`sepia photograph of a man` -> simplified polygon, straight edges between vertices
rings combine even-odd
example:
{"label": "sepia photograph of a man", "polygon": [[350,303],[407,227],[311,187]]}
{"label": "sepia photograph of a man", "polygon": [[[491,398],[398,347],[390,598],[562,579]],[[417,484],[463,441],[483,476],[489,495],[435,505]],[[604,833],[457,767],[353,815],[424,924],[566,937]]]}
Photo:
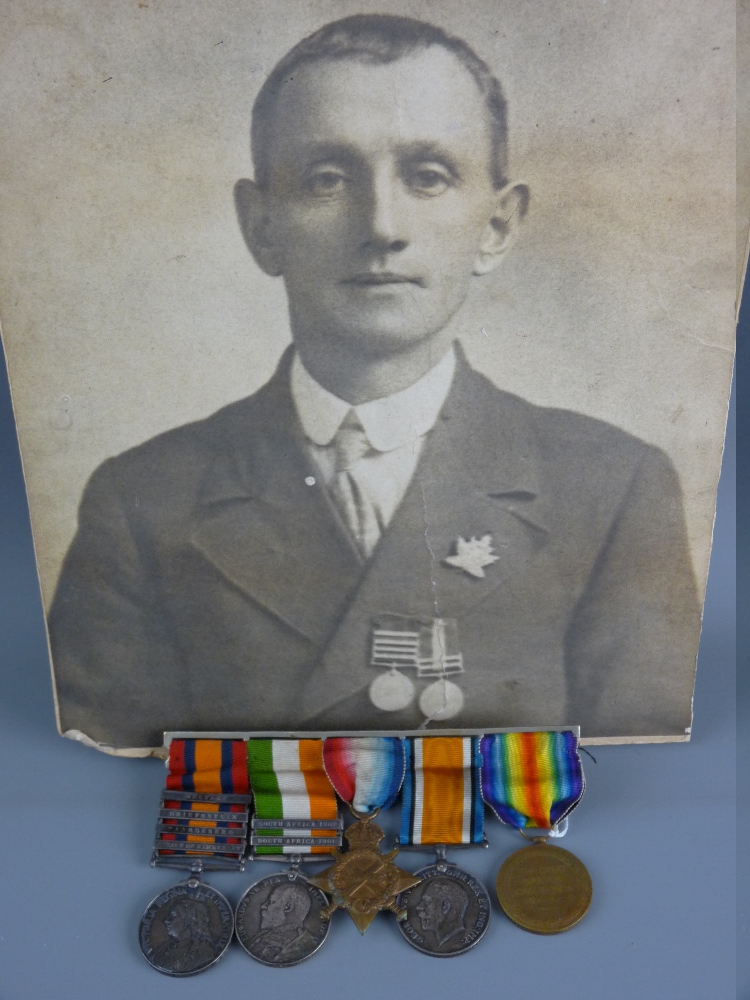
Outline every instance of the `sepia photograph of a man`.
{"label": "sepia photograph of a man", "polygon": [[386,13],[353,14],[324,24],[289,50],[266,76],[253,102],[251,135],[253,179],[238,179],[233,192],[238,225],[255,265],[285,288],[291,339],[270,379],[253,393],[108,458],[90,475],[48,617],[61,729],[113,747],[158,747],[164,730],[337,731],[580,725],[584,738],[684,738],[691,726],[691,701],[701,610],[678,473],[665,451],[613,423],[566,407],[543,405],[499,387],[470,363],[460,341],[465,308],[483,282],[501,283],[534,201],[534,190],[513,176],[504,81],[478,50],[438,24]]}

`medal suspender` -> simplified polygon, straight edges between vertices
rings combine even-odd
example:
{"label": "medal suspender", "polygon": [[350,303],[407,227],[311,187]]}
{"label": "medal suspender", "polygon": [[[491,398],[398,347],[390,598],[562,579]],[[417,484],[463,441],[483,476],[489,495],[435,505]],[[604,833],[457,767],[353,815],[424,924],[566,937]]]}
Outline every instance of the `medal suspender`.
{"label": "medal suspender", "polygon": [[339,815],[336,796],[323,768],[322,739],[250,739],[247,745],[246,769],[254,792],[255,810],[251,822],[250,855],[253,860],[287,860],[289,869],[262,878],[247,889],[236,907],[235,923],[238,940],[248,954],[261,963],[275,967],[294,966],[309,957],[322,945],[328,933],[327,898],[299,869],[301,862],[319,860],[341,844],[343,823]]}
{"label": "medal suspender", "polygon": [[[497,893],[500,904],[507,916],[521,927],[537,933],[557,933],[573,927],[587,912],[592,896],[591,879],[584,865],[568,851],[547,842],[557,826],[578,804],[586,787],[575,734],[569,731],[495,734],[481,738],[483,798],[501,822],[512,826],[533,843],[508,857],[497,875]],[[523,831],[530,828],[544,831],[530,838]]]}
{"label": "medal suspender", "polygon": [[223,955],[231,939],[234,921],[231,906],[223,895],[201,880],[201,871],[225,869],[243,870],[250,798],[245,763],[245,743],[237,740],[172,740],[169,752],[167,786],[162,794],[151,865],[190,870],[192,877],[156,897],[146,910],[140,923],[139,938],[144,957],[159,971],[170,976],[186,976],[203,971]]}
{"label": "medal suspender", "polygon": [[421,882],[398,900],[406,908],[407,916],[400,928],[407,941],[425,954],[443,957],[461,954],[476,944],[486,932],[491,913],[489,896],[479,881],[446,859],[447,847],[487,846],[484,836],[484,806],[481,795],[481,758],[478,737],[416,737],[405,739],[406,764],[399,843],[408,848],[433,847],[436,854],[435,863],[417,872]]}

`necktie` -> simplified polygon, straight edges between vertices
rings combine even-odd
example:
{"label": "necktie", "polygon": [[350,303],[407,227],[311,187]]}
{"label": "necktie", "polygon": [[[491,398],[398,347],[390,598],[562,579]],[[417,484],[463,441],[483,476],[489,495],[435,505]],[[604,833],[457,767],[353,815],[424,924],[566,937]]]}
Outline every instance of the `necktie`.
{"label": "necktie", "polygon": [[354,536],[363,555],[369,557],[379,541],[383,528],[379,515],[358,476],[356,467],[360,460],[372,451],[364,430],[357,417],[355,411],[351,409],[340,426],[331,443],[335,457],[335,474],[329,489]]}

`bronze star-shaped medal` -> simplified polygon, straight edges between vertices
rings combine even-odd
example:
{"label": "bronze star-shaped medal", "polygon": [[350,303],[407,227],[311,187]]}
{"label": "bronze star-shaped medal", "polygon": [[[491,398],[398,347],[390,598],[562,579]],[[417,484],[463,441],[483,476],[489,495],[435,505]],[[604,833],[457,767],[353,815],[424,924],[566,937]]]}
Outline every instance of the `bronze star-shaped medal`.
{"label": "bronze star-shaped medal", "polygon": [[418,884],[421,879],[395,866],[393,859],[399,851],[397,847],[385,855],[377,848],[385,835],[381,828],[366,817],[347,828],[344,833],[350,849],[344,852],[336,849],[331,852],[336,859],[333,865],[317,876],[308,878],[309,882],[331,895],[332,901],[321,913],[326,920],[339,908],[347,910],[363,935],[379,910],[391,910],[401,920],[407,912],[397,906],[396,899],[399,894]]}

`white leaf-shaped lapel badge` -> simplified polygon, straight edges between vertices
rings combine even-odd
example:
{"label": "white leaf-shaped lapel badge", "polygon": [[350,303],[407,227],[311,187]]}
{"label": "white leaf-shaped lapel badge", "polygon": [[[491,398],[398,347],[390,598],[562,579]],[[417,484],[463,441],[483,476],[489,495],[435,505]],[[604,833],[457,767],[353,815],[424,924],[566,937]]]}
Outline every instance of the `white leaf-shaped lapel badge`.
{"label": "white leaf-shaped lapel badge", "polygon": [[478,539],[473,536],[466,541],[462,536],[456,540],[456,554],[445,558],[444,562],[449,565],[462,570],[468,574],[478,578],[485,578],[484,567],[498,561],[499,557],[493,553],[492,544],[492,536],[488,534]]}

